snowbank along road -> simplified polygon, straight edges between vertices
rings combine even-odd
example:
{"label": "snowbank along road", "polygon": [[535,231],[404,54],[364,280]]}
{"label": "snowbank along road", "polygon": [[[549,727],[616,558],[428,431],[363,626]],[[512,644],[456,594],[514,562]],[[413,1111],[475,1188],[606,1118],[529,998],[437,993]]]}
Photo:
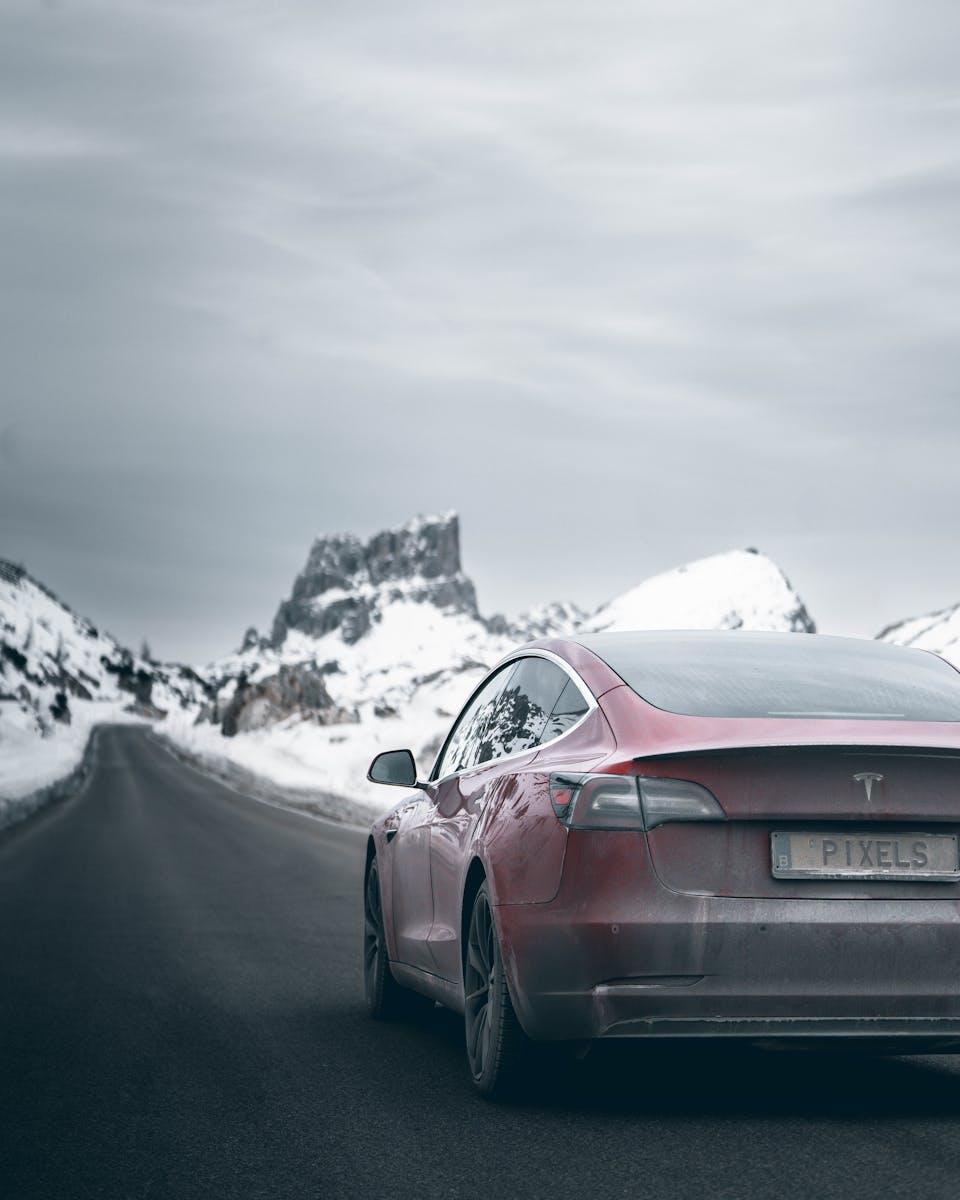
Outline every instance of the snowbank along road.
{"label": "snowbank along road", "polygon": [[80,795],[5,834],[0,851],[0,1189],[8,1197],[109,1197],[595,1197],[956,1196],[960,1185],[960,1059],[756,1053],[656,1052],[621,1045],[543,1077],[519,1102],[495,1107],[474,1096],[467,1078],[459,1019],[439,1009],[416,1025],[372,1024],[362,1011],[358,951],[363,834],[253,802],[179,764],[143,730],[125,727],[100,733],[93,775]]}

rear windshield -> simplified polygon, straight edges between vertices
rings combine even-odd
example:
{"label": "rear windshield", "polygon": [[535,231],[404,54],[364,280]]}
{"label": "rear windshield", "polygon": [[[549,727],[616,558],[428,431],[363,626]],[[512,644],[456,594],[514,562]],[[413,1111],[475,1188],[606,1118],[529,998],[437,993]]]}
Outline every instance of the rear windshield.
{"label": "rear windshield", "polygon": [[585,636],[577,640],[604,660],[635,692],[655,707],[680,714],[729,717],[821,718],[960,721],[960,673],[935,655],[871,641],[806,634],[680,632],[676,633],[612,633]]}

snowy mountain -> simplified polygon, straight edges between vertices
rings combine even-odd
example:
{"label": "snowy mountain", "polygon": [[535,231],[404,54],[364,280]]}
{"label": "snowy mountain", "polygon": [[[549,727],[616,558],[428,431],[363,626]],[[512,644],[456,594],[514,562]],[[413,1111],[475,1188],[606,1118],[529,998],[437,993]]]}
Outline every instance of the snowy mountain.
{"label": "snowy mountain", "polygon": [[[248,769],[265,771],[288,787],[308,787],[323,779],[328,790],[353,796],[366,791],[365,768],[377,748],[408,744],[425,763],[434,751],[450,719],[487,667],[517,642],[517,628],[500,617],[486,621],[478,613],[474,584],[461,570],[458,516],[449,512],[435,517],[421,517],[362,542],[351,534],[317,538],[287,600],[281,601],[269,639],[248,630],[239,652],[202,669],[210,698],[195,712],[174,712],[164,726],[183,747],[206,757],[214,754]],[[559,604],[523,618],[523,631],[552,628],[576,610]]]}
{"label": "snowy mountain", "polygon": [[815,626],[804,605],[781,570],[769,559],[752,548],[711,556],[653,577],[606,604],[579,626],[584,633],[636,629],[741,629],[792,632],[815,632]]}
{"label": "snowy mountain", "polygon": [[478,618],[474,584],[461,572],[458,516],[451,512],[432,518],[418,517],[399,528],[378,533],[365,544],[349,533],[318,538],[311,548],[306,565],[295,580],[290,598],[281,603],[273,624],[270,645],[279,649],[293,630],[317,639],[336,631],[348,646],[360,640],[393,604],[428,604],[441,610]]}
{"label": "snowy mountain", "polygon": [[248,629],[239,652],[204,669],[210,699],[198,711],[173,711],[164,726],[187,749],[266,773],[290,787],[318,786],[381,806],[391,798],[365,781],[366,766],[377,750],[410,745],[423,769],[427,769],[453,717],[487,669],[515,645],[542,637],[621,628],[734,628],[812,632],[815,627],[800,599],[774,562],[753,550],[716,555],[648,580],[589,615],[571,603],[546,603],[512,620],[480,615],[474,585],[462,568],[457,515],[446,513],[414,520],[363,542],[347,533],[316,539],[287,599],[280,604],[269,639]]}
{"label": "snowy mountain", "polygon": [[624,628],[714,628],[813,631],[815,627],[799,597],[774,562],[750,549],[715,555],[651,578],[588,614],[568,601],[543,604],[513,619],[481,615],[473,582],[463,571],[456,513],[415,519],[364,541],[346,533],[316,539],[287,597],[281,601],[267,638],[248,628],[238,651],[200,669],[142,660],[69,609],[19,566],[0,560],[0,799],[72,769],[94,724],[108,720],[146,719],[181,749],[226,772],[249,771],[287,789],[344,796],[379,809],[393,801],[390,794],[365,782],[366,767],[377,750],[409,746],[427,771],[452,718],[489,667],[514,646],[543,637]]}
{"label": "snowy mountain", "polygon": [[325,723],[349,723],[377,710],[396,710],[407,704],[418,689],[444,676],[476,669],[511,644],[511,631],[501,618],[495,629],[478,615],[474,585],[461,571],[458,516],[450,512],[433,518],[419,517],[397,529],[379,533],[365,543],[349,534],[316,539],[288,598],[280,604],[269,639],[260,639],[249,629],[239,653],[207,666],[204,673],[216,694],[215,708],[227,693],[232,699],[237,679],[248,689],[271,680],[284,670],[288,679],[297,671],[322,678],[322,688],[307,707]]}
{"label": "snowy mountain", "polygon": [[131,696],[138,683],[132,657],[125,658],[121,646],[90,623],[75,615],[41,584],[15,564],[0,559],[0,697],[6,703],[15,703],[42,734],[50,730],[54,722],[71,723],[70,700],[90,701],[103,695],[118,700],[121,680],[128,683]]}
{"label": "snowy mountain", "polygon": [[951,607],[926,615],[906,619],[885,628],[877,636],[878,640],[928,650],[940,655],[960,668],[960,603]]}
{"label": "snowy mountain", "polygon": [[74,613],[20,566],[0,558],[0,824],[4,823],[5,800],[48,784],[74,767],[91,729],[97,722],[161,716],[170,705],[196,704],[205,687],[198,676],[181,666],[163,667],[139,659],[94,625]]}

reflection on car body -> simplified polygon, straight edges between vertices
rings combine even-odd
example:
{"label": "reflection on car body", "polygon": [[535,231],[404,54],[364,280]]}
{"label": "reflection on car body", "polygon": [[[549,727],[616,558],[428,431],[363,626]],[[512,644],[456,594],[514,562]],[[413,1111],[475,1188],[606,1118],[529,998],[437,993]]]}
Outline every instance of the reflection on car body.
{"label": "reflection on car body", "polygon": [[960,988],[953,965],[960,953],[960,673],[933,654],[865,641],[801,634],[672,632],[605,634],[539,641],[508,655],[476,689],[453,724],[427,780],[419,782],[409,750],[376,757],[369,778],[407,787],[409,794],[371,829],[364,882],[364,975],[366,1003],[377,1017],[400,1013],[419,1002],[439,1001],[464,1014],[468,1061],[476,1087],[489,1096],[507,1090],[520,1074],[530,1041],[584,1044],[598,1038],[856,1039],[881,1049],[960,1048]]}

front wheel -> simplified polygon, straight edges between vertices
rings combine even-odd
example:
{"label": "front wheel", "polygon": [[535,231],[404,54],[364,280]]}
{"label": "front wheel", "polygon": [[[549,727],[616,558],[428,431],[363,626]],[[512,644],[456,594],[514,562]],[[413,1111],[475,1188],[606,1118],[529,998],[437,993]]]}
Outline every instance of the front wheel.
{"label": "front wheel", "polygon": [[432,1007],[432,1002],[398,984],[390,971],[384,928],[381,891],[377,859],[373,858],[368,869],[364,889],[363,973],[365,1003],[370,1015],[377,1019],[388,1020],[411,1015]]}
{"label": "front wheel", "polygon": [[487,884],[483,883],[474,901],[470,919],[464,974],[466,1051],[474,1084],[480,1093],[491,1098],[504,1096],[515,1090],[521,1077],[530,1044],[517,1019],[508,990]]}

